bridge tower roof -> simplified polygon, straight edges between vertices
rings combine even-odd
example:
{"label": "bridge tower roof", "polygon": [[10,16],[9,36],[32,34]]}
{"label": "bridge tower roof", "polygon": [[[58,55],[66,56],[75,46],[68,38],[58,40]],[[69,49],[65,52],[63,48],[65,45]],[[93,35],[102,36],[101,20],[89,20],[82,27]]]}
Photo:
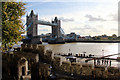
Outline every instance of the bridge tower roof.
{"label": "bridge tower roof", "polygon": [[34,11],[32,9],[30,14],[31,18],[34,14]]}

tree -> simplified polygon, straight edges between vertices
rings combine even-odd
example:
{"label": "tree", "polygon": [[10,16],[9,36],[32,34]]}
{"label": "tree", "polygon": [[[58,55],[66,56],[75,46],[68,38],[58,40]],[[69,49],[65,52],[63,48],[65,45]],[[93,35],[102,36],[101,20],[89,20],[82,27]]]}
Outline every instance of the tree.
{"label": "tree", "polygon": [[112,37],[113,40],[116,40],[117,39],[117,35],[115,34],[113,34]]}
{"label": "tree", "polygon": [[23,30],[23,24],[21,18],[25,13],[25,9],[27,8],[24,7],[25,3],[21,2],[2,2],[2,49],[5,50],[6,50],[14,45],[15,42],[16,44],[19,40],[20,42],[23,37],[20,35],[24,33]]}

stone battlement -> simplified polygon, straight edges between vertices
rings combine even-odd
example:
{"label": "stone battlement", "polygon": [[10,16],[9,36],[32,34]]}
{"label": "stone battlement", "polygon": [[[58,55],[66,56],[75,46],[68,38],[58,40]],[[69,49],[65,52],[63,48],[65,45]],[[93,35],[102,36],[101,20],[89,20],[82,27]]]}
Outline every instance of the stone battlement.
{"label": "stone battlement", "polygon": [[[3,62],[6,63],[11,63],[12,60],[12,63],[16,63],[17,64],[13,65],[12,64],[10,65],[15,67],[16,71],[18,68],[18,71],[14,73],[19,73],[19,78],[21,78],[22,74],[21,70],[22,68],[26,70],[27,71],[23,77],[26,76],[28,77],[27,73],[31,74],[31,80],[32,78],[34,79],[38,79],[36,78],[42,79],[41,75],[42,76],[47,77],[50,75],[50,69],[49,67],[51,64],[53,71],[54,69],[62,72],[67,73],[67,75],[71,76],[71,75],[73,76],[84,77],[101,78],[105,78],[103,79],[108,78],[108,79],[110,78],[117,79],[120,75],[119,68],[113,67],[109,67],[107,68],[103,66],[99,66],[99,65],[94,66],[90,64],[77,63],[75,62],[64,61],[60,60],[62,59],[62,56],[57,56],[53,55],[53,54],[52,50],[46,50],[45,52],[45,46],[40,44],[22,44],[20,49],[15,49],[15,51],[10,54],[4,54],[3,58],[4,60],[6,56],[9,59],[5,61],[9,61],[7,62]],[[24,56],[24,60],[22,62],[21,58],[23,58]],[[3,63],[3,66],[6,66],[6,64],[4,65]],[[17,63],[20,63],[19,66]],[[26,66],[28,67],[23,67]]]}

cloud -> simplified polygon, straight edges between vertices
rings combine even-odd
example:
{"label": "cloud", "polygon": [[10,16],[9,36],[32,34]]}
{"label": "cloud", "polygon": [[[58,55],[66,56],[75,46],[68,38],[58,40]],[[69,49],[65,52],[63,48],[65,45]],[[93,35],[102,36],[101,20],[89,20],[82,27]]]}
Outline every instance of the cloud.
{"label": "cloud", "polygon": [[108,16],[112,18],[111,21],[118,21],[118,14],[117,13],[115,14],[111,14]]}
{"label": "cloud", "polygon": [[75,20],[72,18],[68,18],[60,17],[59,19],[65,22],[71,22]]}
{"label": "cloud", "polygon": [[109,29],[112,31],[118,31],[118,29],[114,28]]}
{"label": "cloud", "polygon": [[86,25],[83,27],[75,27],[71,29],[73,30],[85,30],[92,29],[90,26]]}
{"label": "cloud", "polygon": [[96,28],[92,27],[89,25],[84,25],[83,27],[79,27],[75,28],[77,27],[71,29],[73,30],[77,30],[84,31],[88,31],[88,30],[92,32],[99,32],[101,31]]}
{"label": "cloud", "polygon": [[84,28],[87,29],[92,29],[92,27],[88,25],[85,25]]}
{"label": "cloud", "polygon": [[101,16],[95,17],[94,17],[91,15],[88,14],[84,16],[90,20],[88,21],[106,21],[106,20],[100,17]]}

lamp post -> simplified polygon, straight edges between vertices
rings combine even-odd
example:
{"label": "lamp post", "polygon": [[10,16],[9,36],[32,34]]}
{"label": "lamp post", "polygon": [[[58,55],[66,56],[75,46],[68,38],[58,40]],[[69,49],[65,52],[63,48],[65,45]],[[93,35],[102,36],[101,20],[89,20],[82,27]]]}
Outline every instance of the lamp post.
{"label": "lamp post", "polygon": [[103,53],[103,57],[104,55],[104,49],[102,49]]}

